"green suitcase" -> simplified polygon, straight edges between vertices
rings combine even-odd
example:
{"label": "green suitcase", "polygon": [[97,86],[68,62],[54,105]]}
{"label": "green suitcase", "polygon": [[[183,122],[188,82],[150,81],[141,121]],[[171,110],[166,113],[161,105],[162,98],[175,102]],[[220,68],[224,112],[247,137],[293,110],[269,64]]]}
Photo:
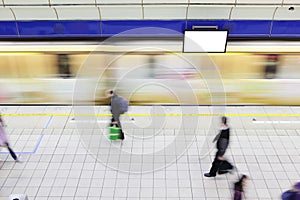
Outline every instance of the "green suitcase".
{"label": "green suitcase", "polygon": [[110,132],[109,139],[111,140],[115,140],[119,139],[121,130],[120,128],[115,126],[111,126],[110,128],[109,126]]}

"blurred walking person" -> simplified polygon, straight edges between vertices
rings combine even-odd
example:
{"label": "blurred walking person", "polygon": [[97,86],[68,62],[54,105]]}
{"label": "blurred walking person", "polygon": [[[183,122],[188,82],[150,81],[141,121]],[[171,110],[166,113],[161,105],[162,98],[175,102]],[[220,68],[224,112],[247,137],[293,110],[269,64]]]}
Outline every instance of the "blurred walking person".
{"label": "blurred walking person", "polygon": [[230,163],[223,157],[226,151],[229,144],[230,133],[230,129],[228,125],[227,124],[227,119],[224,115],[221,119],[222,123],[221,125],[221,129],[219,133],[215,138],[213,141],[213,142],[217,141],[217,142],[216,146],[218,151],[217,151],[209,173],[205,173],[204,176],[207,177],[215,177],[217,172],[219,173],[217,174],[224,174],[232,171],[234,167],[232,167],[234,166]]}
{"label": "blurred walking person", "polygon": [[120,120],[120,115],[123,114],[128,111],[128,101],[122,97],[117,95],[114,91],[110,90],[108,93],[108,97],[110,98],[110,102],[112,117],[111,121],[111,125],[115,125],[121,129],[120,131],[120,135],[119,139],[123,140],[125,139]]}
{"label": "blurred walking person", "polygon": [[5,125],[1,115],[0,113],[0,146],[5,146],[8,150],[10,154],[13,158],[15,161],[19,161],[15,153],[10,146],[8,142],[8,139],[6,135],[5,128],[4,130]]}
{"label": "blurred walking person", "polygon": [[290,190],[284,192],[281,197],[282,199],[283,200],[300,200],[300,182],[299,182],[295,184],[294,184],[293,188]]}
{"label": "blurred walking person", "polygon": [[242,176],[239,180],[239,181],[234,184],[234,196],[233,200],[242,200],[242,198],[244,194],[244,188],[246,184],[246,182],[248,178],[246,175],[242,175]]}

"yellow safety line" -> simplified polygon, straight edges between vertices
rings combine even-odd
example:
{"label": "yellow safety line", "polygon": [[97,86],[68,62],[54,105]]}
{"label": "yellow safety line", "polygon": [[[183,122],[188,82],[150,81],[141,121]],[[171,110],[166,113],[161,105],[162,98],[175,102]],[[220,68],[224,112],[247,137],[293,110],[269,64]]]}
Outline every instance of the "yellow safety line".
{"label": "yellow safety line", "polygon": [[[157,117],[161,117],[165,116],[170,117],[174,117],[197,116],[206,117],[219,116],[238,117],[252,117],[256,116],[257,118],[258,116],[265,117],[300,117],[300,114],[281,114],[277,113],[271,114],[263,114],[255,113],[251,114],[251,113],[240,114],[234,113],[220,114],[208,114],[204,113],[194,114],[178,114],[174,113],[168,114],[144,114],[133,113],[129,114],[123,114],[123,116],[146,117],[150,116]],[[111,116],[111,114],[88,114],[90,113],[84,114],[78,114],[58,113],[52,113],[54,114],[48,113],[28,113],[18,114],[6,113],[8,114],[2,113],[1,116],[12,116],[16,117],[29,116]]]}

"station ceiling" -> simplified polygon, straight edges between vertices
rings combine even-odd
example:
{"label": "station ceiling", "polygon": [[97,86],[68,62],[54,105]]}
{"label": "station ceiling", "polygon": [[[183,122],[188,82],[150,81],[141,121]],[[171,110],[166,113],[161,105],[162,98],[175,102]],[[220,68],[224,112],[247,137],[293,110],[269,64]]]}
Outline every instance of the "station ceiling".
{"label": "station ceiling", "polygon": [[246,19],[263,20],[300,20],[300,0],[25,0],[2,0],[0,3],[0,21],[19,20],[137,20],[150,19],[157,20],[188,19],[212,20],[216,19],[233,20],[242,20]]}

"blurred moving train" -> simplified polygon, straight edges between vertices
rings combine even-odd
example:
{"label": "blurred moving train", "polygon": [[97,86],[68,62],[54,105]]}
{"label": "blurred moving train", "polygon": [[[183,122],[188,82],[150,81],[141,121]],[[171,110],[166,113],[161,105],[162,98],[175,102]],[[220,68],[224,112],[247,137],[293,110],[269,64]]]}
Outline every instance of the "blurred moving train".
{"label": "blurred moving train", "polygon": [[[93,104],[107,104],[105,97],[105,90],[115,88],[122,96],[126,96],[132,104],[138,105],[153,104],[188,104],[211,105],[218,104],[247,105],[251,104],[268,105],[300,105],[300,43],[295,41],[291,42],[285,41],[232,41],[227,43],[227,53],[182,53],[182,42],[177,40],[139,40],[141,41],[85,42],[0,42],[0,104],[74,104],[74,96],[78,91],[74,88],[79,79],[96,79],[96,86],[92,87],[94,94],[94,98],[83,98],[80,103]],[[191,91],[197,97],[197,101],[188,101]],[[226,101],[211,97],[220,95],[221,92],[226,97]],[[217,79],[214,83],[209,83],[208,79]],[[104,73],[95,75],[95,70]],[[182,100],[177,96],[188,96]],[[91,72],[84,73],[86,70]]]}

